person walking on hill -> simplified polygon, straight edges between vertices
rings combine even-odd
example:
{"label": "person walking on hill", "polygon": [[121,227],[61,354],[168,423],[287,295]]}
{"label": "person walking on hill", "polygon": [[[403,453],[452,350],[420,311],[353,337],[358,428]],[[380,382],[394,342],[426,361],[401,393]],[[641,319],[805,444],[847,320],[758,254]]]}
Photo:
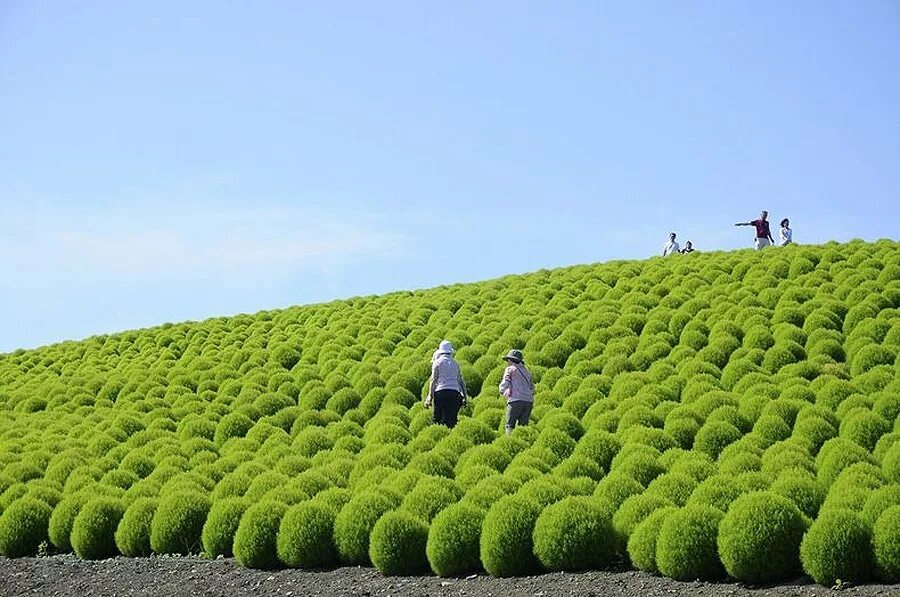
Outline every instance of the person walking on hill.
{"label": "person walking on hill", "polygon": [[780,229],[779,233],[780,239],[780,246],[786,246],[792,243],[792,231],[789,226],[789,219],[785,218],[780,223]]}
{"label": "person walking on hill", "polygon": [[671,231],[668,242],[664,244],[662,255],[664,257],[675,254],[679,253],[679,245],[676,239],[676,233]]}
{"label": "person walking on hill", "polygon": [[534,384],[531,374],[525,366],[522,352],[514,348],[501,358],[506,361],[507,365],[499,385],[499,393],[507,399],[505,431],[508,436],[517,425],[528,425],[534,401]]}
{"label": "person walking on hill", "polygon": [[761,213],[759,219],[747,222],[739,222],[734,225],[737,226],[754,226],[756,230],[755,247],[758,251],[774,243],[774,240],[771,235],[768,220],[767,222],[768,212],[764,210]]}
{"label": "person walking on hill", "polygon": [[456,425],[459,411],[466,401],[466,387],[459,365],[453,358],[454,349],[451,342],[443,340],[432,358],[432,373],[428,396],[425,402],[426,407],[433,406],[433,422],[452,428]]}
{"label": "person walking on hill", "polygon": [[692,241],[689,240],[685,242],[685,247],[679,251],[683,254],[686,254],[694,252],[695,250],[692,245]]}

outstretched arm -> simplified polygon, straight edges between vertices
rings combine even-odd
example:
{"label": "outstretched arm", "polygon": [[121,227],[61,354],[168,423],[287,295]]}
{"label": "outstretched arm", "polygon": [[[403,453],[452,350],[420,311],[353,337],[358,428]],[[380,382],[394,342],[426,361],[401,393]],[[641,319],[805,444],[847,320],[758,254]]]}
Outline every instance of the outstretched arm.
{"label": "outstretched arm", "polygon": [[734,226],[749,226],[753,224],[750,222],[739,222],[734,224],[736,225]]}

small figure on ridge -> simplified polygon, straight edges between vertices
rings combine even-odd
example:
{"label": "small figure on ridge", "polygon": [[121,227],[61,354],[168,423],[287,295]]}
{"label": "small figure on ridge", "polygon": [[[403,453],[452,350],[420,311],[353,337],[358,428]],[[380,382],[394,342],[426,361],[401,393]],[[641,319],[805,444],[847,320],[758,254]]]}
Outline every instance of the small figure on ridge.
{"label": "small figure on ridge", "polygon": [[683,254],[687,254],[695,251],[695,250],[692,245],[692,241],[688,240],[687,242],[686,240],[685,247],[679,251]]}
{"label": "small figure on ridge", "polygon": [[674,254],[679,253],[679,245],[676,241],[676,233],[671,231],[668,242],[664,245],[662,255],[664,257]]}
{"label": "small figure on ridge", "polygon": [[760,250],[769,245],[774,244],[774,240],[771,235],[768,221],[767,220],[768,212],[763,209],[759,219],[747,222],[739,222],[734,225],[737,226],[754,226],[756,230],[755,245],[756,250]]}
{"label": "small figure on ridge", "polygon": [[786,218],[781,221],[780,226],[780,230],[779,234],[780,238],[780,245],[784,246],[792,244],[792,231],[789,225],[789,220],[790,219]]}

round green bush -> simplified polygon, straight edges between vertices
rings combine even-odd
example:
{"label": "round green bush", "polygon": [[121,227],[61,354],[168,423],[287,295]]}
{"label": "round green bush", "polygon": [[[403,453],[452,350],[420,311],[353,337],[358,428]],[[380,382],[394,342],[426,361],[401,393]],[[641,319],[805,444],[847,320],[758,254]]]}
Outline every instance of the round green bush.
{"label": "round green bush", "polygon": [[829,587],[834,585],[838,580],[845,582],[862,583],[871,578],[873,565],[872,540],[871,529],[858,514],[849,510],[835,509],[822,512],[809,529],[803,539],[800,550],[800,558],[804,571],[818,583]]}
{"label": "round green bush", "polygon": [[789,499],[771,492],[757,492],[744,495],[734,501],[719,525],[718,546],[720,558],[728,574],[739,580],[755,583],[769,582],[787,578],[800,569],[799,550],[805,527],[800,510]]}
{"label": "round green bush", "polygon": [[234,540],[233,550],[235,558],[240,565],[250,568],[261,569],[273,569],[279,565],[276,542],[280,524],[288,506],[280,502],[272,500],[263,500],[248,507],[241,518]]}
{"label": "round green bush", "polygon": [[40,544],[47,539],[49,522],[52,512],[50,507],[45,502],[32,498],[25,497],[17,500],[7,507],[0,518],[0,555],[12,558],[35,555]]}
{"label": "round green bush", "polygon": [[817,515],[825,498],[825,493],[820,484],[815,478],[787,469],[769,488],[770,492],[786,497],[796,505],[804,515],[813,518]]}
{"label": "round green bush", "polygon": [[676,472],[670,472],[657,477],[654,481],[649,484],[646,490],[646,494],[658,495],[673,502],[677,506],[684,506],[692,493],[699,483],[692,477],[688,475]]}
{"label": "round green bush", "polygon": [[900,484],[889,484],[874,490],[869,495],[861,513],[864,520],[870,525],[874,525],[876,521],[884,511],[895,505],[900,505]]}
{"label": "round green bush", "polygon": [[724,513],[714,507],[699,505],[689,505],[669,515],[663,522],[657,538],[656,563],[661,574],[677,580],[714,579],[722,576],[724,571],[717,550],[717,541],[718,527]]}
{"label": "round green bush", "polygon": [[120,553],[127,557],[146,557],[152,554],[150,539],[152,521],[158,505],[158,499],[149,497],[137,499],[127,507],[116,529],[114,537],[116,546]]}
{"label": "round green bush", "polygon": [[871,453],[874,449],[880,437],[891,431],[892,424],[877,413],[865,411],[850,412],[841,422],[840,429],[840,435],[858,444]]}
{"label": "round green bush", "polygon": [[241,519],[248,506],[247,500],[239,497],[228,497],[216,501],[212,504],[202,528],[201,537],[204,552],[208,557],[215,558],[220,556],[229,557],[233,554],[234,537],[237,532]]}
{"label": "round green bush", "polygon": [[595,498],[577,496],[566,498],[544,509],[538,517],[533,534],[534,552],[543,566],[549,571],[573,571],[602,568],[612,561],[615,553],[615,538],[607,509]]}
{"label": "round green bush", "polygon": [[209,498],[199,492],[177,491],[160,498],[158,506],[151,525],[151,547],[156,554],[176,554],[188,555],[200,552],[202,531],[210,506]]}
{"label": "round green bush", "polygon": [[501,498],[491,507],[484,520],[480,542],[481,562],[487,572],[493,576],[499,577],[522,576],[535,573],[540,570],[540,564],[533,552],[533,530],[540,512],[540,506],[533,500],[514,495]]}
{"label": "round green bush", "polygon": [[389,576],[421,574],[429,568],[426,553],[426,546],[429,532],[428,524],[418,517],[408,512],[398,510],[384,514],[377,522],[373,528],[370,538],[369,556],[371,561],[380,572]]}
{"label": "round green bush", "polygon": [[479,547],[482,525],[487,511],[473,504],[461,502],[442,510],[433,520],[430,527],[426,547],[426,556],[433,572],[441,576],[451,576],[467,574],[477,571],[480,567],[480,558]]}
{"label": "round green bush", "polygon": [[743,434],[733,425],[723,421],[717,422],[709,422],[702,426],[694,438],[694,449],[705,453],[715,460],[725,447],[741,438]]}
{"label": "round green bush", "polygon": [[118,553],[115,538],[117,528],[125,512],[125,507],[120,499],[108,497],[98,497],[90,500],[81,508],[73,524],[71,538],[71,544],[76,554],[83,559],[102,559],[114,556]]}
{"label": "round green bush", "polygon": [[90,498],[88,494],[79,492],[66,497],[55,507],[49,521],[49,538],[51,543],[60,551],[71,551],[71,532],[74,521],[78,513],[83,506]]}
{"label": "round green bush", "polygon": [[626,499],[616,511],[612,519],[613,527],[617,542],[617,549],[624,550],[628,540],[634,529],[648,516],[657,509],[674,505],[673,501],[661,496],[646,492],[641,494],[632,496]]}
{"label": "round green bush", "polygon": [[406,496],[401,505],[401,509],[420,517],[424,522],[428,523],[442,510],[452,504],[458,502],[462,495],[462,491],[454,480],[443,477],[423,476]]}
{"label": "round green bush", "polygon": [[663,507],[653,512],[642,521],[634,530],[629,538],[627,546],[627,553],[632,563],[637,569],[654,574],[659,572],[656,562],[656,550],[657,540],[661,526],[667,517],[679,509],[675,507]]}
{"label": "round green bush", "polygon": [[369,537],[375,524],[381,516],[398,505],[397,500],[382,492],[372,489],[367,489],[355,495],[342,509],[335,519],[334,532],[334,539],[341,560],[348,564],[357,564],[364,565],[370,563],[369,556]]}
{"label": "round green bush", "polygon": [[894,583],[900,582],[900,505],[895,505],[885,510],[879,517],[875,523],[873,529],[872,541],[876,568],[879,578],[885,582]]}
{"label": "round green bush", "polygon": [[320,501],[309,501],[290,507],[282,518],[277,537],[277,552],[279,560],[285,565],[292,568],[322,568],[335,565],[338,561],[337,549],[334,544],[333,529],[338,510]]}

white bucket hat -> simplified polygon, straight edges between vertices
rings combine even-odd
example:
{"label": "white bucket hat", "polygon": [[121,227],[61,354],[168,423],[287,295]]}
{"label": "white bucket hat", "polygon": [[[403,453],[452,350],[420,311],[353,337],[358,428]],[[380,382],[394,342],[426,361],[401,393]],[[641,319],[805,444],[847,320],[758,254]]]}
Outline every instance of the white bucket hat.
{"label": "white bucket hat", "polygon": [[440,342],[437,352],[437,354],[448,354],[452,355],[454,351],[453,345],[449,340],[444,340]]}

